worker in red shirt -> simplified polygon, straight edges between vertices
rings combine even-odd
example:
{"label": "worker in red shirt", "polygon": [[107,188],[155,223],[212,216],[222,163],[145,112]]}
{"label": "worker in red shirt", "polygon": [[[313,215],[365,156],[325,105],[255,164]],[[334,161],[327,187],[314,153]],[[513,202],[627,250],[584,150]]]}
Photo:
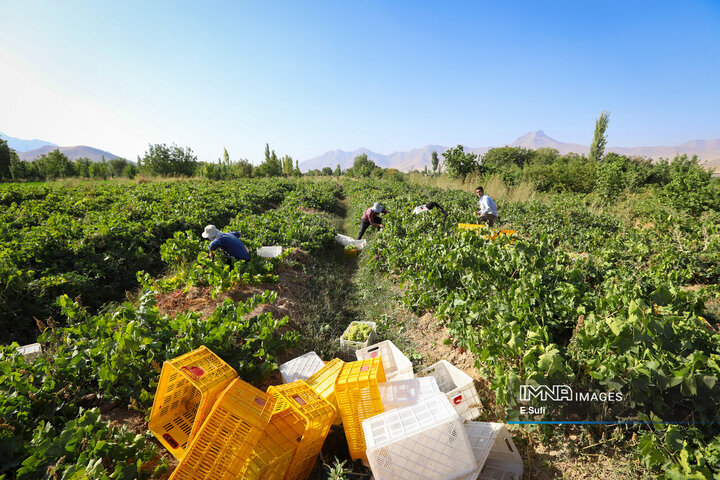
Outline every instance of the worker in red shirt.
{"label": "worker in red shirt", "polygon": [[374,226],[379,230],[382,226],[382,218],[378,215],[381,213],[389,213],[380,203],[375,203],[372,207],[368,208],[363,214],[361,218],[361,228],[359,233],[358,240],[360,240],[369,226]]}

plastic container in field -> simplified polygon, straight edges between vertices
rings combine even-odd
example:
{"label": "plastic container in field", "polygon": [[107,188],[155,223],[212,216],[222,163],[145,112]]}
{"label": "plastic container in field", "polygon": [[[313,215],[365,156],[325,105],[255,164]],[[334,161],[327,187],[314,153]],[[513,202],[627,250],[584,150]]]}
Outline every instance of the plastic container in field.
{"label": "plastic container in field", "polygon": [[367,458],[376,480],[445,480],[468,474],[476,469],[476,461],[461,418],[442,393],[438,393],[413,405],[391,410],[363,421],[363,426],[367,447]]}
{"label": "plastic container in field", "polygon": [[478,468],[469,475],[457,478],[457,480],[474,480],[478,479],[491,480],[518,480],[522,477],[523,469],[522,460],[505,425],[500,423],[474,422],[466,422],[465,427],[468,438],[473,449]]}
{"label": "plastic container in field", "polygon": [[42,348],[40,343],[35,343],[27,345],[21,346],[17,348],[17,352],[23,355],[26,361],[30,362],[42,354]]}
{"label": "plastic container in field", "polygon": [[367,245],[366,239],[356,240],[351,237],[344,235],[340,234],[336,234],[335,237],[336,242],[345,248],[348,245],[355,245],[360,251]]}
{"label": "plastic container in field", "polygon": [[276,404],[276,399],[240,379],[236,379],[220,395],[207,418],[191,441],[185,454],[170,478],[172,480],[217,480],[238,478],[247,467],[252,452],[263,436]]}
{"label": "plastic container in field", "polygon": [[256,252],[257,255],[264,258],[274,258],[279,256],[282,252],[282,246],[263,246],[258,248]]}
{"label": "plastic container in field", "polygon": [[339,408],[335,392],[335,382],[344,364],[342,360],[335,358],[329,362],[322,368],[305,381],[310,387],[322,397],[332,404],[336,411],[336,415],[332,423],[338,425],[342,423],[342,419]]}
{"label": "plastic container in field", "polygon": [[466,420],[472,420],[476,418],[480,415],[480,399],[472,378],[450,363],[444,360],[442,360],[417,373],[417,377],[432,376],[436,379],[438,386],[442,392],[444,392],[459,414]]}
{"label": "plastic container in field", "polygon": [[382,358],[386,378],[388,381],[414,378],[412,362],[389,340],[386,340],[355,351],[358,360],[363,360],[378,357]]}
{"label": "plastic container in field", "polygon": [[268,387],[268,393],[276,398],[277,402],[273,416],[277,416],[287,423],[287,427],[278,427],[294,429],[302,434],[298,436],[298,446],[289,466],[285,478],[287,480],[304,480],[309,476],[315,464],[317,457],[328,434],[333,420],[336,414],[335,408],[311,388],[302,379],[292,383]]}
{"label": "plastic container in field", "polygon": [[[356,360],[356,351],[367,347],[376,341],[376,322],[356,321],[350,323],[343,333],[340,339],[342,358],[344,361],[349,362]],[[349,333],[351,329],[355,324],[365,324],[371,326],[371,332],[365,341],[355,341],[344,339]]]}
{"label": "plastic container in field", "polygon": [[436,394],[441,393],[434,377],[428,375],[428,377],[397,380],[389,381],[378,385],[384,409],[386,411],[411,405]]}
{"label": "plastic container in field", "polygon": [[270,422],[267,426],[263,435],[253,451],[241,477],[245,480],[283,480],[290,466],[293,457],[299,444],[298,439],[304,434],[302,422],[291,419],[289,415],[277,414],[272,416]]}
{"label": "plastic container in field", "polygon": [[386,381],[382,362],[380,358],[345,363],[336,380],[335,391],[351,458],[367,460],[366,453],[365,438],[362,428],[362,421],[384,412],[378,385]]}
{"label": "plastic container in field", "polygon": [[475,224],[459,223],[458,225],[458,229],[461,230],[474,230],[485,229],[489,229],[488,225],[482,224]]}
{"label": "plastic container in field", "polygon": [[415,214],[419,214],[428,211],[427,207],[425,205],[421,205],[414,208],[412,213]]}
{"label": "plastic container in field", "polygon": [[284,383],[290,383],[299,380],[306,380],[320,369],[325,366],[325,362],[313,351],[312,351],[291,360],[280,365],[279,369]]}
{"label": "plastic container in field", "polygon": [[202,347],[169,361],[164,362],[149,421],[149,429],[158,439],[176,458],[180,459],[184,456],[187,446],[213,407],[218,397],[223,391],[237,376],[236,371],[206,347]]}

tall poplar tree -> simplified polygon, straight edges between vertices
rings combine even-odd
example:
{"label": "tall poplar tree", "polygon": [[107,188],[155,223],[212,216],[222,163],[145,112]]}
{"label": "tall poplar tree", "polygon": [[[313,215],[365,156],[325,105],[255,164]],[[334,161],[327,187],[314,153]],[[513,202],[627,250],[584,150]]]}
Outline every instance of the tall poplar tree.
{"label": "tall poplar tree", "polygon": [[596,119],[596,123],[593,141],[590,148],[589,159],[593,161],[601,161],[604,156],[604,150],[607,142],[607,138],[605,134],[608,124],[609,116],[609,112],[603,111],[598,119]]}

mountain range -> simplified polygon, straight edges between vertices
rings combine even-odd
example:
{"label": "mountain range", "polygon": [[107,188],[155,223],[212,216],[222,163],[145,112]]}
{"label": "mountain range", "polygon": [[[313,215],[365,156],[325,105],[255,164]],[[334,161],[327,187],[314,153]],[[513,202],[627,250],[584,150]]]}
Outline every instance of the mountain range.
{"label": "mountain range", "polygon": [[83,145],[68,147],[61,147],[51,142],[36,139],[30,140],[26,140],[8,136],[4,134],[0,133],[0,139],[7,141],[9,147],[17,152],[20,159],[26,161],[31,161],[56,149],[67,156],[71,161],[80,158],[87,158],[92,161],[99,162],[103,159],[108,160],[119,157],[109,152]]}
{"label": "mountain range", "polygon": [[25,152],[19,152],[18,155],[21,160],[28,161],[34,160],[42,155],[45,155],[56,149],[67,156],[71,161],[79,158],[87,158],[94,162],[101,162],[104,157],[105,161],[120,157],[109,152],[87,146],[60,147],[52,145],[47,145]]}
{"label": "mountain range", "polygon": [[[450,147],[438,145],[429,145],[422,147],[390,154],[381,154],[365,148],[360,148],[353,151],[333,150],[299,163],[301,171],[305,171],[327,167],[335,168],[339,164],[343,170],[351,167],[355,157],[364,153],[379,166],[385,168],[395,168],[402,171],[421,170],[427,167],[432,168],[431,160],[432,152],[436,151],[440,156]],[[676,154],[696,155],[707,166],[720,172],[720,138],[711,140],[694,140],[675,146],[608,147],[605,151],[630,156],[648,157],[653,159],[666,158],[672,159]],[[53,143],[42,140],[25,140],[12,137],[0,133],[0,139],[6,140],[10,148],[16,151],[22,160],[31,161],[57,148],[72,160],[83,157],[95,161],[108,160],[119,157],[109,152],[88,146],[61,147]],[[532,149],[547,148],[557,149],[563,155],[568,153],[589,154],[589,146],[578,144],[561,142],[546,135],[541,129],[524,135],[506,146],[523,147]],[[465,148],[465,150],[482,156],[493,147]]]}
{"label": "mountain range", "polygon": [[[364,153],[379,166],[386,168],[395,168],[402,171],[421,170],[427,167],[432,169],[431,158],[432,152],[437,151],[439,156],[450,147],[435,145],[426,146],[402,152],[397,152],[387,155],[374,152],[364,148],[348,152],[341,150],[334,150],[299,163],[301,171],[305,171],[327,167],[335,168],[339,164],[343,170],[351,167],[356,156]],[[701,162],[705,162],[706,166],[720,170],[720,138],[712,140],[693,140],[677,146],[606,147],[606,153],[613,152],[624,155],[645,157],[654,159],[667,158],[671,159],[677,154],[697,155]],[[539,130],[525,134],[506,146],[523,147],[532,149],[549,148],[558,150],[562,155],[570,153],[589,154],[589,146],[578,144],[560,142],[546,135],[543,131]],[[466,148],[465,151],[481,155],[495,147],[478,147],[476,148]]]}

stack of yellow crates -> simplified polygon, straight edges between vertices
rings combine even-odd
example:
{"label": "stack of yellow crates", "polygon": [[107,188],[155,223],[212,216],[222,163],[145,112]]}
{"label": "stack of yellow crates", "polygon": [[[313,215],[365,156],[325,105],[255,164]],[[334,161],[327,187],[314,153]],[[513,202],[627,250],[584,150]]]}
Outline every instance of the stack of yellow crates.
{"label": "stack of yellow crates", "polygon": [[365,439],[362,425],[362,421],[384,412],[378,384],[386,382],[381,356],[365,360],[346,363],[338,375],[335,385],[335,393],[340,411],[351,458],[367,460]]}

